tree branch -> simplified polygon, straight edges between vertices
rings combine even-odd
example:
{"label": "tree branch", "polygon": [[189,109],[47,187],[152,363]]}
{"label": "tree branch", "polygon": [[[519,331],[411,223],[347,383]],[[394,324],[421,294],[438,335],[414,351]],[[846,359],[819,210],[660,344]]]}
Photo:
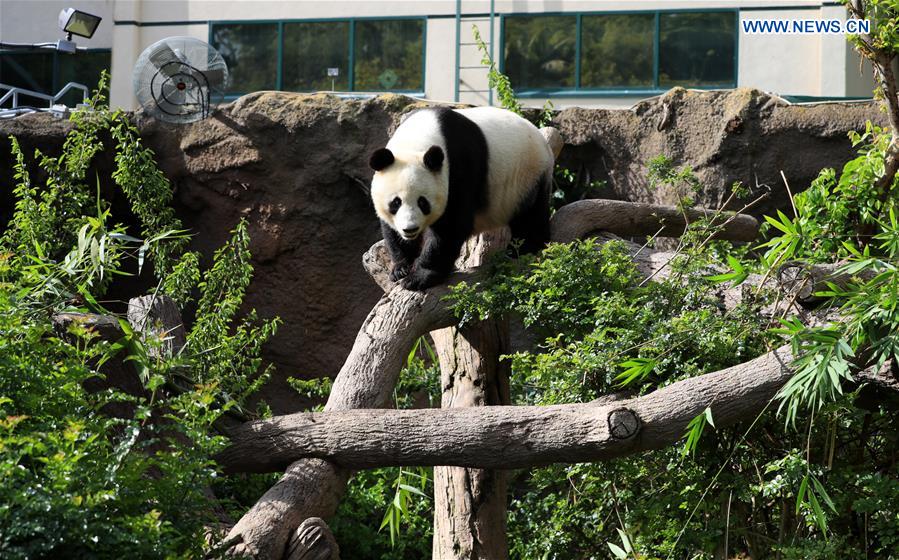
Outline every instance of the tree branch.
{"label": "tree branch", "polygon": [[599,230],[623,236],[638,236],[658,234],[663,237],[680,237],[687,226],[687,218],[691,222],[699,219],[716,217],[716,222],[722,229],[714,238],[741,241],[753,241],[758,233],[758,221],[750,215],[696,208],[684,211],[676,207],[602,199],[587,199],[565,205],[554,214],[551,221],[552,241],[570,242],[584,237],[591,232]]}
{"label": "tree branch", "polygon": [[581,462],[605,460],[670,445],[683,437],[688,423],[709,406],[719,429],[757,416],[791,375],[789,367],[793,358],[788,345],[748,362],[724,370],[680,381],[641,397],[598,406],[593,404],[511,407],[485,407],[407,410],[364,410],[295,414],[247,424],[232,432],[232,444],[216,458],[230,472],[273,472],[300,458],[325,458],[348,469],[417,465],[444,465],[497,469],[522,468],[562,462]]}

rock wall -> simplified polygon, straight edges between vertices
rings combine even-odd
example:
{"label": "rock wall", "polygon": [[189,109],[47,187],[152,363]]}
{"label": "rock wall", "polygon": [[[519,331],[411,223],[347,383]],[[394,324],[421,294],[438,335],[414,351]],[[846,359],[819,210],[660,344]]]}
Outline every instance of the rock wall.
{"label": "rock wall", "polygon": [[[346,357],[359,325],[381,293],[361,267],[361,254],[381,236],[367,195],[369,153],[383,145],[402,114],[422,105],[405,97],[388,95],[369,100],[343,100],[327,95],[258,92],[226,105],[208,120],[178,127],[135,115],[136,124],[175,187],[177,212],[195,234],[192,244],[209,258],[241,217],[249,219],[256,273],[245,303],[265,317],[280,316],[285,322],[265,352],[278,369],[262,395],[278,414],[296,410],[304,404],[285,382],[286,377],[334,376]],[[567,109],[556,114],[555,123],[567,142],[559,161],[586,179],[607,181],[607,188],[596,195],[609,198],[670,203],[677,198],[671,191],[648,189],[645,162],[663,153],[679,164],[691,164],[706,187],[697,198],[702,205],[714,205],[728,196],[726,187],[735,181],[770,185],[772,197],[761,210],[786,204],[786,193],[779,175],[782,169],[794,190],[804,189],[822,167],[842,165],[852,154],[846,131],[863,129],[867,119],[884,120],[873,104],[792,106],[758,91],[698,92],[676,89],[659,98],[640,103],[631,110]],[[0,218],[10,216],[12,175],[7,135],[16,134],[28,155],[37,147],[56,154],[69,124],[46,115],[33,115],[0,122]],[[109,177],[111,153],[105,152],[96,161],[100,177]],[[104,184],[104,189],[115,198],[115,188]],[[120,195],[114,204],[122,207]]]}
{"label": "rock wall", "polygon": [[[705,188],[695,198],[700,206],[716,207],[728,197],[730,185],[738,180],[756,192],[770,189],[770,198],[750,211],[759,215],[788,204],[788,195],[780,174],[783,170],[793,192],[803,191],[824,167],[841,167],[853,154],[846,133],[851,130],[864,130],[866,119],[885,126],[886,117],[873,102],[791,105],[778,97],[748,88],[722,91],[700,91],[675,88],[661,96],[638,103],[630,110],[567,109],[559,112],[554,120],[567,144],[558,162],[589,180],[607,181],[606,189],[596,193],[597,197],[665,204],[677,203],[678,196],[667,187],[651,189],[647,177],[647,162],[662,153],[679,165],[690,165]],[[733,201],[730,209],[742,207],[741,201]]]}

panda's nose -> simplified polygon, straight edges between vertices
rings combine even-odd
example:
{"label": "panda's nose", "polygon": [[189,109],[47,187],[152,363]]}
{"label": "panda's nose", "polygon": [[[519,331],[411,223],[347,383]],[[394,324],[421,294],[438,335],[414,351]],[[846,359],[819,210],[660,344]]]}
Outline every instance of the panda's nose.
{"label": "panda's nose", "polygon": [[412,227],[410,228],[403,228],[403,232],[409,235],[416,233],[418,231],[418,227]]}

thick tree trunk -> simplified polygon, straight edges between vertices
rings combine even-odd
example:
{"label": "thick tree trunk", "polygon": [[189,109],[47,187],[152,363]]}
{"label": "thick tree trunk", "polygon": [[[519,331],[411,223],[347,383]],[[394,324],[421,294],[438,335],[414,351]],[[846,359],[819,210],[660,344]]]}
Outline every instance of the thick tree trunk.
{"label": "thick tree trunk", "polygon": [[[506,473],[502,471],[439,466],[434,468],[434,531],[432,557],[448,560],[493,560],[508,558],[506,531]],[[510,404],[507,362],[500,363],[499,356],[509,351],[509,338],[507,322],[491,319],[461,328],[451,327],[431,333],[441,368],[442,408],[454,408]],[[466,244],[467,253],[460,260],[460,269],[480,266],[492,250],[500,249],[507,244],[507,235],[484,234]]]}
{"label": "thick tree trunk", "polygon": [[450,465],[475,468],[512,469],[559,463],[600,461],[670,445],[683,437],[688,423],[709,406],[718,429],[755,418],[768,404],[791,375],[792,354],[789,345],[747,362],[727,369],[680,381],[640,397],[600,404],[501,407],[495,406],[443,409],[403,410],[361,410],[340,412],[295,414],[247,424],[234,432],[231,446],[217,459],[231,471],[274,472],[300,457],[325,457],[347,468],[422,465]]}

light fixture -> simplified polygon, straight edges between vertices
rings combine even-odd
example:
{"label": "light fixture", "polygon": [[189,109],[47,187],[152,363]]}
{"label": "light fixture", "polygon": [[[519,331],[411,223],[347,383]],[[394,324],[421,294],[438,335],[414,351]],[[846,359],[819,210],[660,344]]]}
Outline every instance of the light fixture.
{"label": "light fixture", "polygon": [[60,28],[68,34],[68,41],[73,34],[89,39],[93,36],[102,18],[73,8],[62,9],[59,15],[58,23]]}

